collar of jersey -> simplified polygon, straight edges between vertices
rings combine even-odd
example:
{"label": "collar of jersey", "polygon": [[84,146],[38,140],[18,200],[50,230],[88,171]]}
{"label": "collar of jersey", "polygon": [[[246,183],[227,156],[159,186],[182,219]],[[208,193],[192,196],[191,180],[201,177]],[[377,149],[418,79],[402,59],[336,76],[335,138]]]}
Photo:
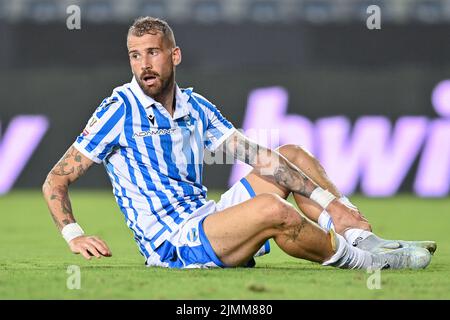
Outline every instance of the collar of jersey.
{"label": "collar of jersey", "polygon": [[[183,93],[176,83],[176,87],[175,98],[176,104],[175,111],[173,117],[174,120],[185,116],[189,114],[188,101],[190,97],[189,93],[192,93],[192,88],[187,88]],[[157,107],[158,102],[149,96],[145,94],[138,83],[134,76],[130,84],[130,88],[136,96],[140,102],[145,108],[152,107]]]}

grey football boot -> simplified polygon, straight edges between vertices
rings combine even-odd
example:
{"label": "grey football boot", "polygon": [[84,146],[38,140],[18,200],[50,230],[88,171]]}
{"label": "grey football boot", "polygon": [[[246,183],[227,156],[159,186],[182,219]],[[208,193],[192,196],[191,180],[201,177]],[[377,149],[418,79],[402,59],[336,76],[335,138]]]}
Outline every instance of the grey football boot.
{"label": "grey football boot", "polygon": [[430,254],[434,254],[437,247],[436,242],[432,241],[415,241],[393,240],[388,240],[380,238],[375,235],[371,235],[362,241],[362,238],[358,238],[351,244],[354,246],[367,251],[374,253],[380,253],[385,252],[396,249],[405,248],[422,248],[427,250]]}
{"label": "grey football boot", "polygon": [[[416,247],[423,248],[429,251],[433,255],[436,250],[437,246],[436,241],[415,241],[393,240],[389,240],[380,238],[375,235],[371,235],[365,239],[358,238],[351,244],[354,246],[367,251],[374,252],[381,252],[389,250],[403,248],[412,247]],[[358,208],[353,204],[350,201],[347,197],[342,197],[340,200],[346,205],[353,209],[358,210]]]}
{"label": "grey football boot", "polygon": [[419,247],[405,247],[403,248],[395,249],[391,249],[388,251],[377,253],[373,253],[372,260],[373,258],[372,264],[374,269],[423,269],[427,267],[431,261],[431,255],[429,251],[423,248]]}

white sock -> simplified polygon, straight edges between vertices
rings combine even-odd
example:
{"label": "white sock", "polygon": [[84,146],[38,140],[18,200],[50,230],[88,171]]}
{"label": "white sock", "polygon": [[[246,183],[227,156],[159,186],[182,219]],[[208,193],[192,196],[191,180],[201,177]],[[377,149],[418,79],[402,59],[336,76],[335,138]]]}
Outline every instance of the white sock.
{"label": "white sock", "polygon": [[374,258],[372,254],[368,252],[352,246],[348,244],[346,240],[342,236],[338,234],[333,231],[330,231],[332,235],[332,241],[334,241],[335,254],[328,260],[321,265],[328,266],[332,266],[345,269],[364,269],[371,268],[374,262]]}
{"label": "white sock", "polygon": [[357,246],[359,242],[365,239],[369,236],[374,234],[372,232],[361,229],[357,229],[353,228],[349,229],[344,232],[344,236],[348,243],[352,245],[353,246]]}
{"label": "white sock", "polygon": [[334,229],[334,225],[331,217],[326,210],[323,210],[318,219],[318,223],[320,227],[327,231],[328,231],[331,229],[335,230]]}
{"label": "white sock", "polygon": [[[369,236],[374,234],[372,232],[360,229],[353,228],[345,231],[344,236],[348,243],[352,244],[353,246],[357,246],[359,242],[365,239]],[[357,207],[346,197],[344,196],[340,198],[340,201],[349,207],[357,210]]]}

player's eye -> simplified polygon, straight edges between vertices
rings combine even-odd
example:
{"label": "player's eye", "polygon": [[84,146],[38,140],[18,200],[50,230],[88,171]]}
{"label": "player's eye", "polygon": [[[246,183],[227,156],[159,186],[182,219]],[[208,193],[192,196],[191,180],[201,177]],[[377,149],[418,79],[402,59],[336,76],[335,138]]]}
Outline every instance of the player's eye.
{"label": "player's eye", "polygon": [[134,60],[135,60],[139,59],[140,55],[137,53],[133,53],[129,56]]}
{"label": "player's eye", "polygon": [[158,54],[158,50],[156,49],[151,49],[149,52],[151,56],[156,56]]}

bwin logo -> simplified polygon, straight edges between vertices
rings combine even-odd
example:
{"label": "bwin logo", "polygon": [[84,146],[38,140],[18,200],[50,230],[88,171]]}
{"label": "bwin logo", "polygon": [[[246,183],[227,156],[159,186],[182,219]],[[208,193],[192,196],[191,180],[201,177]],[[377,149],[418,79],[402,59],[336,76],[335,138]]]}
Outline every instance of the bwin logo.
{"label": "bwin logo", "polygon": [[[255,89],[250,93],[242,128],[249,138],[262,144],[273,148],[286,143],[293,143],[301,145],[317,156],[332,180],[343,194],[354,194],[359,184],[363,193],[368,196],[385,197],[395,195],[408,175],[414,170],[414,178],[413,189],[418,196],[439,197],[447,196],[450,190],[450,78],[437,84],[431,95],[431,101],[437,116],[432,118],[422,115],[402,115],[393,124],[389,117],[377,115],[362,115],[353,122],[347,116],[334,116],[321,118],[314,121],[298,114],[287,114],[289,93],[284,87],[269,87]],[[232,185],[251,170],[250,166],[242,164],[234,164],[230,179],[230,185]],[[276,131],[276,138],[272,135]],[[414,166],[417,160],[418,166]]]}
{"label": "bwin logo", "polygon": [[192,228],[188,233],[187,235],[187,239],[192,242],[195,242],[198,238],[198,230],[196,228]]}

